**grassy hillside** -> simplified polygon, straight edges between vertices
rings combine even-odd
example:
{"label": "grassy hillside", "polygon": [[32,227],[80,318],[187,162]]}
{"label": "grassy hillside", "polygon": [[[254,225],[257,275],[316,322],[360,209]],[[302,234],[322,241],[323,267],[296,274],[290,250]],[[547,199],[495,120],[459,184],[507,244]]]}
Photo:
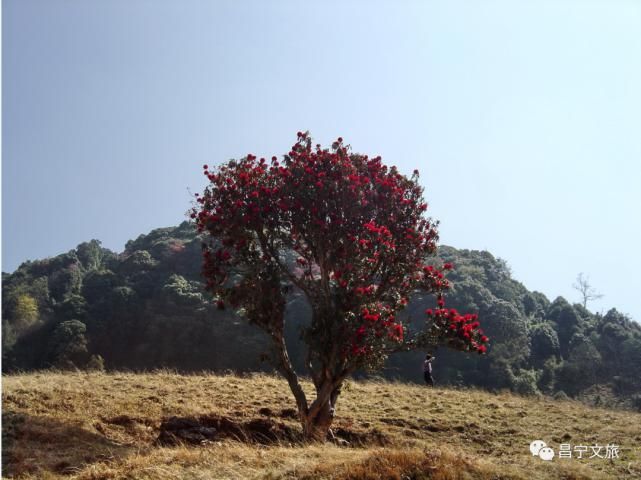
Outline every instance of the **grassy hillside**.
{"label": "grassy hillside", "polygon": [[[301,445],[295,437],[298,426],[287,409],[294,406],[286,385],[280,378],[260,374],[246,377],[201,375],[186,376],[165,372],[152,374],[38,373],[3,377],[3,473],[5,477],[102,479],[123,478],[149,479],[164,478],[355,478],[528,479],[641,478],[641,414],[592,408],[573,401],[555,401],[470,390],[433,389],[388,382],[349,382],[339,401],[335,426],[338,434],[352,442],[348,445]],[[294,436],[272,442],[248,442],[225,438],[197,446],[163,446],[156,443],[162,420],[174,416],[204,417],[208,415],[224,416],[241,425],[256,419],[279,425]],[[529,442],[540,438],[557,450],[559,444],[590,445],[613,443],[622,446],[621,459],[561,460],[546,462],[529,454]]]}

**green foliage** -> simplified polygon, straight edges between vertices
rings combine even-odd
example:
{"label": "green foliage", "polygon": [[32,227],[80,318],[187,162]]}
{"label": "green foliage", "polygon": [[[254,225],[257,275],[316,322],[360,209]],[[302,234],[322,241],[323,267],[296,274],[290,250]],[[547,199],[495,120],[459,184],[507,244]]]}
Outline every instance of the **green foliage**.
{"label": "green foliage", "polygon": [[570,340],[574,334],[579,332],[581,324],[581,319],[576,310],[562,297],[558,297],[550,306],[547,313],[547,318],[554,322],[554,327],[558,336],[561,351],[564,356],[568,354]]}
{"label": "green foliage", "polygon": [[3,363],[8,363],[10,356],[9,358],[10,353],[14,346],[17,341],[17,335],[14,327],[7,321],[2,321],[2,347]]}
{"label": "green foliage", "polygon": [[82,267],[79,262],[75,262],[68,265],[67,267],[54,271],[49,275],[48,280],[50,295],[58,302],[64,301],[65,296],[69,294],[79,294],[82,284],[82,278],[83,276]]}
{"label": "green foliage", "polygon": [[514,378],[512,388],[514,391],[522,395],[531,396],[536,395],[540,393],[537,387],[537,372],[534,370],[521,370],[518,375]]}
{"label": "green foliage", "polygon": [[95,239],[88,242],[83,242],[76,247],[76,255],[85,271],[98,270],[104,267],[109,260],[113,259],[114,256],[112,252],[101,247],[101,242]]}
{"label": "green foliage", "polygon": [[534,325],[530,332],[531,344],[531,362],[535,365],[540,366],[552,357],[556,358],[560,356],[560,346],[558,336],[552,325],[547,322],[543,322]]}
{"label": "green foliage", "polygon": [[144,273],[154,269],[158,262],[154,260],[149,252],[145,250],[138,250],[126,256],[120,264],[120,273],[125,275],[132,276]]}
{"label": "green foliage", "polygon": [[55,310],[57,318],[62,320],[67,319],[74,318],[82,320],[86,317],[88,305],[86,300],[82,295],[74,293],[68,294],[63,302],[56,305]]}
{"label": "green foliage", "polygon": [[171,275],[165,285],[163,286],[162,291],[168,303],[180,306],[197,306],[202,305],[204,300],[197,282],[190,283],[183,277],[179,275]]}
{"label": "green foliage", "polygon": [[48,362],[56,368],[71,369],[85,366],[89,359],[89,353],[87,347],[87,341],[85,336],[86,330],[86,325],[77,320],[68,320],[59,324],[54,330],[49,342],[47,354]]}
{"label": "green foliage", "polygon": [[82,290],[82,294],[88,303],[96,303],[104,299],[109,291],[120,283],[117,275],[113,272],[109,270],[103,270],[99,271],[90,271],[84,278]]}
{"label": "green foliage", "polygon": [[35,299],[27,294],[22,294],[17,297],[13,311],[13,325],[16,330],[21,331],[26,330],[37,322],[39,314],[38,309],[38,305]]}
{"label": "green foliage", "polygon": [[523,297],[522,301],[524,308],[526,314],[535,318],[544,318],[546,310],[549,308],[550,302],[544,294],[534,291],[536,292],[527,292]]}
{"label": "green foliage", "polygon": [[554,399],[558,401],[563,401],[568,400],[571,398],[562,390],[558,390],[560,391],[555,392],[553,396]]}
{"label": "green foliage", "polygon": [[[556,375],[557,369],[559,365],[556,360],[552,356],[544,362],[539,371],[540,375],[537,383],[538,387],[541,392],[549,394],[554,392],[556,383]],[[535,363],[539,363],[538,361]]]}
{"label": "green foliage", "polygon": [[516,306],[504,300],[499,300],[493,303],[487,311],[482,312],[483,318],[487,318],[484,323],[486,332],[493,340],[492,349],[497,355],[511,360],[513,364],[518,364],[524,360],[529,356],[529,342],[526,319]]}
{"label": "green foliage", "polygon": [[99,355],[91,355],[90,360],[85,364],[85,369],[91,371],[104,371],[105,369],[104,359]]}

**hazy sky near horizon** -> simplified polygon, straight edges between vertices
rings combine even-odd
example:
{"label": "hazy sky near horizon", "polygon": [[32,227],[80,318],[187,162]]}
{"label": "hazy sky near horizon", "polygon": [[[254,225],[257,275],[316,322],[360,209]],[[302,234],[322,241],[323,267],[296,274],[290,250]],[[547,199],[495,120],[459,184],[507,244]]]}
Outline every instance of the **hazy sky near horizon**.
{"label": "hazy sky near horizon", "polygon": [[24,260],[57,255],[88,239],[99,238],[106,247],[121,252],[126,241],[153,228],[179,224],[190,206],[191,195],[205,187],[201,166],[248,154],[267,155],[286,153],[298,130],[308,130],[323,145],[341,135],[359,153],[378,154],[407,173],[418,167],[432,216],[441,221],[441,243],[461,248],[486,249],[509,262],[515,278],[534,290],[578,302],[579,294],[570,287],[581,271],[605,297],[589,306],[596,312],[614,307],[641,321],[639,286],[641,231],[637,210],[641,205],[641,4],[638,0],[440,1],[322,1],[4,0],[2,16],[2,271],[12,271]]}

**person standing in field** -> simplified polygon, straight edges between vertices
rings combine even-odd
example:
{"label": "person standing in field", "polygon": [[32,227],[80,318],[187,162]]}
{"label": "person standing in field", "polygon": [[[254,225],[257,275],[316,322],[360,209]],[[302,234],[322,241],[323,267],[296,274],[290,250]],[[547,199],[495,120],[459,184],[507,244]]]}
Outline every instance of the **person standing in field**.
{"label": "person standing in field", "polygon": [[432,361],[437,357],[433,357],[431,354],[427,354],[424,361],[423,365],[424,379],[427,385],[434,387],[434,380],[432,374]]}

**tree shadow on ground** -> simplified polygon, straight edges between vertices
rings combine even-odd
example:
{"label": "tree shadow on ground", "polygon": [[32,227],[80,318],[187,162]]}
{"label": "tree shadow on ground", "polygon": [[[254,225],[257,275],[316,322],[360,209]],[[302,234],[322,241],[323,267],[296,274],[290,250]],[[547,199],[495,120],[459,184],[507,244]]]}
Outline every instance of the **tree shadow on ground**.
{"label": "tree shadow on ground", "polygon": [[2,456],[3,476],[10,477],[47,472],[53,472],[59,474],[73,474],[93,463],[121,458],[127,455],[132,447],[114,442],[99,433],[92,432],[80,424],[64,423],[48,417],[27,415],[22,413],[8,411],[2,413]]}
{"label": "tree shadow on ground", "polygon": [[[283,418],[292,418],[289,410],[283,410],[279,416],[275,416],[271,409],[263,408],[258,412],[263,416],[250,419],[236,419],[215,414],[186,417],[175,417],[167,418],[160,424],[159,435],[155,442],[156,445],[169,446],[185,444],[190,445],[203,445],[213,441],[218,441],[230,439],[245,443],[266,445],[301,444],[305,442],[300,428],[294,427],[283,422]],[[362,430],[354,430],[348,426],[338,424],[334,427],[332,439],[346,446],[368,446],[373,445],[382,446],[388,444],[389,440],[385,434],[376,429],[368,431]]]}

